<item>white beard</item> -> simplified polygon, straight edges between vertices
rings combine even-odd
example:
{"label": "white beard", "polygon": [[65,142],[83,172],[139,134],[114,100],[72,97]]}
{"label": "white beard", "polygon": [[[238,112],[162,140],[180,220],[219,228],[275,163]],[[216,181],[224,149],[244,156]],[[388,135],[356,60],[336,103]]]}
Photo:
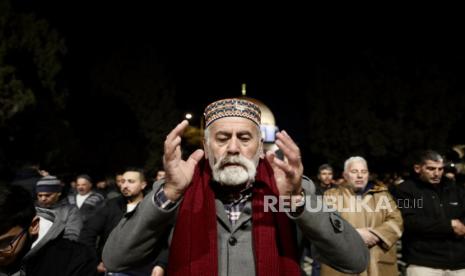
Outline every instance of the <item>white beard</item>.
{"label": "white beard", "polygon": [[[249,181],[253,181],[254,179],[254,175],[250,176],[246,170],[241,166],[230,166],[232,167],[227,167],[223,169],[214,170],[213,177],[214,180],[224,185],[232,185],[230,186],[240,185]],[[254,173],[255,175],[255,170]]]}
{"label": "white beard", "polygon": [[[212,169],[213,177],[214,180],[222,185],[233,186],[244,184],[248,182],[252,182],[255,180],[256,170],[260,156],[258,151],[257,155],[251,160],[241,155],[228,155],[219,159],[215,163],[214,157],[208,152],[209,156],[208,157],[210,165]],[[230,164],[232,163],[236,164],[233,166],[225,166],[226,164]]]}

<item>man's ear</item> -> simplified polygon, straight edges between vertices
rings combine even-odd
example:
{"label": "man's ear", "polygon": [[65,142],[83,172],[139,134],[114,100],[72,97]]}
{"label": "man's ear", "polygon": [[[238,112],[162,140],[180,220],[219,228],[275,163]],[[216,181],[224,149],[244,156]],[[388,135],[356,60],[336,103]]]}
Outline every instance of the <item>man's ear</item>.
{"label": "man's ear", "polygon": [[28,231],[31,236],[35,236],[38,235],[40,226],[40,220],[39,216],[36,215],[33,219],[30,226]]}
{"label": "man's ear", "polygon": [[349,180],[348,173],[344,171],[343,173],[343,177],[346,182]]}
{"label": "man's ear", "polygon": [[421,170],[421,166],[417,164],[416,163],[413,167],[415,172],[418,174],[419,174]]}
{"label": "man's ear", "polygon": [[205,159],[208,160],[207,147],[205,137],[203,140],[203,149],[205,153],[204,156]]}
{"label": "man's ear", "polygon": [[145,181],[141,182],[143,183],[142,186],[142,190],[144,190],[146,188],[147,184],[147,182]]}

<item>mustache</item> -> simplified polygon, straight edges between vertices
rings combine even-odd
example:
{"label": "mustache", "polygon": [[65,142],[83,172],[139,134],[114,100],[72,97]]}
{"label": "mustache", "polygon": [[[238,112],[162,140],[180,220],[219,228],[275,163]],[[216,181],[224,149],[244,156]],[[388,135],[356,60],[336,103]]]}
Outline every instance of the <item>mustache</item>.
{"label": "mustache", "polygon": [[221,168],[222,168],[229,164],[234,164],[239,165],[243,167],[246,167],[247,161],[249,161],[248,159],[241,155],[226,155],[226,156],[217,161],[216,167]]}

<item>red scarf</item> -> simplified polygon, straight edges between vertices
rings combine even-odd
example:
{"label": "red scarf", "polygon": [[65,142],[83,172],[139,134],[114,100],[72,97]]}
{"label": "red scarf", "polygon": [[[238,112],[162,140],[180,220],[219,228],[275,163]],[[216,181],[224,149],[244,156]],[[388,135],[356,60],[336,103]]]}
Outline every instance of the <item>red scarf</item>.
{"label": "red scarf", "polygon": [[[168,275],[218,275],[217,221],[215,202],[215,196],[210,186],[211,178],[211,170],[207,161],[203,159],[196,167],[192,182],[186,191],[180,207],[170,249],[170,253],[168,265]],[[261,160],[257,168],[256,180],[253,185],[252,208],[252,236],[255,260],[249,260],[255,263],[257,275],[263,276],[284,275],[300,275],[295,234],[295,228],[285,213],[264,212],[264,195],[279,195],[271,166],[266,160]]]}

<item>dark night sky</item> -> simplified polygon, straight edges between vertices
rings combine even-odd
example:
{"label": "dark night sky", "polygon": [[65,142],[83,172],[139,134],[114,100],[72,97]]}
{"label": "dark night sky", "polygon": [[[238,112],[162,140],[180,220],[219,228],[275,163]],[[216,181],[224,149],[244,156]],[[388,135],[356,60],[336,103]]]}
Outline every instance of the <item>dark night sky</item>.
{"label": "dark night sky", "polygon": [[[22,0],[14,2],[20,10],[31,11],[48,20],[66,40],[68,50],[64,63],[64,72],[71,94],[88,94],[90,74],[102,56],[116,48],[123,48],[136,54],[143,46],[152,48],[160,64],[164,67],[167,79],[177,92],[176,99],[179,109],[200,114],[207,103],[220,98],[239,96],[242,82],[247,83],[248,96],[259,99],[269,106],[274,113],[279,127],[288,130],[299,143],[304,143],[306,130],[302,128],[302,112],[307,112],[303,98],[315,89],[315,80],[322,77],[334,80],[347,78],[352,71],[369,66],[373,58],[386,69],[404,79],[415,79],[419,67],[437,71],[441,78],[457,80],[464,74],[463,64],[465,57],[463,51],[465,44],[453,41],[446,35],[435,36],[430,29],[424,34],[415,27],[403,27],[403,34],[391,29],[371,31],[368,22],[360,26],[341,24],[330,25],[328,19],[317,24],[297,14],[277,11],[269,14],[262,11],[247,10],[243,7],[235,7],[232,14],[218,8],[216,12],[189,10],[189,6],[182,9],[168,9],[135,3],[105,4],[95,1],[88,3],[77,1],[42,1]],[[462,92],[463,84],[455,82],[455,89]]]}
{"label": "dark night sky", "polygon": [[[294,110],[300,96],[308,90],[321,65],[330,69],[334,79],[343,78],[370,50],[388,61],[399,62],[407,68],[413,64],[430,63],[443,64],[456,71],[464,59],[461,49],[463,44],[450,43],[439,38],[423,37],[419,31],[413,35],[408,33],[408,27],[405,35],[391,31],[384,33],[379,29],[381,40],[372,39],[375,33],[367,29],[358,33],[351,30],[351,26],[340,25],[333,29],[327,24],[317,25],[300,17],[283,11],[289,18],[275,18],[276,14],[257,13],[253,11],[244,11],[237,7],[230,14],[220,9],[217,13],[186,9],[178,10],[144,4],[88,3],[77,1],[42,1],[20,0],[19,5],[22,9],[34,11],[47,19],[65,37],[68,50],[65,67],[66,72],[85,85],[86,71],[90,71],[96,58],[116,47],[125,47],[136,52],[144,44],[154,48],[161,63],[167,68],[166,72],[176,87],[179,105],[182,109],[198,111],[214,99],[239,95],[241,82],[248,83],[248,95],[262,100],[277,113],[277,120],[283,125],[292,124],[292,118],[283,118],[279,113],[287,114],[287,110]],[[331,28],[327,30],[321,29],[322,25]]]}
{"label": "dark night sky", "polygon": [[[86,5],[78,2],[66,3],[51,1],[32,1],[22,0],[22,9],[33,11],[48,19],[55,28],[65,37],[68,50],[64,69],[68,78],[72,80],[71,90],[87,89],[86,78],[94,65],[94,61],[115,47],[123,47],[137,52],[141,45],[149,45],[154,48],[161,63],[165,66],[168,77],[176,87],[177,101],[180,109],[200,113],[209,102],[224,97],[240,96],[242,82],[247,83],[248,96],[260,99],[274,111],[278,122],[284,128],[298,128],[294,121],[300,118],[287,111],[299,109],[299,99],[309,83],[315,65],[310,63],[316,56],[314,51],[320,51],[329,45],[313,46],[314,42],[306,42],[307,38],[300,34],[290,26],[284,26],[280,23],[259,22],[251,23],[256,19],[239,15],[210,15],[204,19],[202,14],[182,14],[170,9],[169,15],[164,14],[164,10],[154,7],[117,4],[110,6],[99,4]],[[285,117],[279,113],[290,115]]]}

